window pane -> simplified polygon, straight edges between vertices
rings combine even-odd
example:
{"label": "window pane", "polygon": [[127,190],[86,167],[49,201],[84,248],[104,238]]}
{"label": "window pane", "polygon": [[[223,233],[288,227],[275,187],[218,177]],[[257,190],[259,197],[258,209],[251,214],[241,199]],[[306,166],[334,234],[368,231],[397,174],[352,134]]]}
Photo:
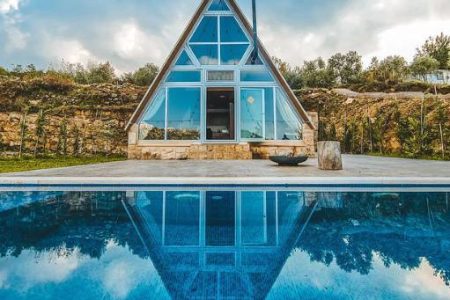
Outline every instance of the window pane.
{"label": "window pane", "polygon": [[167,192],[166,195],[165,222],[165,245],[172,246],[195,246],[199,245],[199,219],[200,197],[200,192]]}
{"label": "window pane", "polygon": [[237,21],[233,16],[224,16],[226,17],[221,17],[221,42],[248,42],[248,40],[240,26]]}
{"label": "window pane", "polygon": [[218,38],[217,17],[215,16],[207,16],[202,19],[202,20],[193,35],[190,41],[191,42],[218,42]]}
{"label": "window pane", "polygon": [[229,9],[226,3],[225,4],[225,0],[214,0],[210,6],[209,9],[209,11],[229,11]]}
{"label": "window pane", "polygon": [[244,71],[241,71],[241,81],[250,82],[272,82],[274,81],[271,74],[266,70],[248,70]]}
{"label": "window pane", "polygon": [[216,45],[191,45],[192,50],[199,61],[202,65],[217,65],[218,63],[218,46]]}
{"label": "window pane", "polygon": [[221,64],[228,65],[235,65],[239,64],[248,47],[248,45],[221,45]]}
{"label": "window pane", "polygon": [[263,111],[263,89],[241,89],[241,139],[262,139],[263,137],[264,118]]}
{"label": "window pane", "polygon": [[183,51],[178,59],[176,63],[176,65],[193,65],[193,63],[192,61],[186,52],[187,51]]}
{"label": "window pane", "polygon": [[198,140],[200,137],[200,103],[201,95],[200,88],[170,88],[168,94],[168,125],[167,134],[169,140]]}
{"label": "window pane", "polygon": [[282,91],[278,87],[276,95],[276,100],[277,140],[302,140],[302,123],[296,112]]}
{"label": "window pane", "polygon": [[274,113],[274,109],[273,88],[265,88],[265,139],[268,140],[274,140],[275,138],[274,126],[275,122],[274,118],[275,114]]}
{"label": "window pane", "polygon": [[263,63],[259,55],[258,55],[255,60],[253,57],[254,56],[253,53],[253,49],[247,60],[246,65],[263,65]]}
{"label": "window pane", "polygon": [[234,71],[208,71],[207,74],[207,80],[210,81],[234,81]]}
{"label": "window pane", "polygon": [[166,101],[165,89],[161,89],[151,103],[140,124],[139,129],[139,140],[165,140],[165,99]]}
{"label": "window pane", "polygon": [[200,82],[201,80],[201,75],[200,71],[172,71],[169,75],[167,79],[167,82]]}

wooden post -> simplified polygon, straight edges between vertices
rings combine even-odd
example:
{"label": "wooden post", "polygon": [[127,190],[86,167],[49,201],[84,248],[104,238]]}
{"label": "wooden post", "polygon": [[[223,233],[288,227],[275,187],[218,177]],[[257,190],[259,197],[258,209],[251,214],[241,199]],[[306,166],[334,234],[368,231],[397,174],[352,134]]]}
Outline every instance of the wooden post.
{"label": "wooden post", "polygon": [[443,132],[442,123],[439,123],[440,135],[441,143],[442,159],[445,160],[445,148]]}
{"label": "wooden post", "polygon": [[326,142],[318,142],[318,155],[319,169],[324,170],[342,170],[343,168],[341,149],[340,142],[335,142],[328,141]]}

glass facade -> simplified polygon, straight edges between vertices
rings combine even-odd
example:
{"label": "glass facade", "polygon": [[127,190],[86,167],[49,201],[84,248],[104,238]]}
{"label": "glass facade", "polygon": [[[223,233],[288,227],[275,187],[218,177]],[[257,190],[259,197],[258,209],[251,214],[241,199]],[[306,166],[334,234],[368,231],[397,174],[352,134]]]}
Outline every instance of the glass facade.
{"label": "glass facade", "polygon": [[201,80],[201,72],[199,71],[172,71],[171,73],[170,71],[168,78],[167,77],[167,82],[200,82]]}
{"label": "glass facade", "polygon": [[194,33],[190,41],[191,43],[208,42],[217,42],[218,38],[217,16],[205,16],[201,21],[197,29]]}
{"label": "glass facade", "polygon": [[264,138],[264,89],[252,89],[242,88],[241,91],[241,138],[247,140],[260,140]]}
{"label": "glass facade", "polygon": [[[185,140],[206,142],[218,139],[229,142],[250,141],[258,142],[280,140],[302,140],[303,122],[291,100],[286,95],[260,53],[256,61],[252,62],[251,33],[246,32],[225,0],[212,1],[206,12],[198,22],[186,43],[179,52],[164,81],[160,84],[158,92],[153,97],[139,124],[139,139],[145,141],[181,141]],[[208,138],[212,133],[215,138]],[[261,240],[259,234],[257,239]]]}
{"label": "glass facade", "polygon": [[272,82],[274,81],[272,75],[266,70],[257,69],[255,70],[250,70],[246,69],[241,71],[241,81],[248,82]]}
{"label": "glass facade", "polygon": [[276,136],[277,140],[302,140],[302,123],[298,115],[295,110],[289,102],[289,101],[280,88],[277,88],[276,99],[276,125],[277,131]]}
{"label": "glass facade", "polygon": [[246,36],[237,21],[233,16],[222,16],[220,19],[221,23],[220,30],[221,28],[220,33],[221,33],[220,38],[222,43],[229,42],[244,42],[248,43],[249,42]]}
{"label": "glass facade", "polygon": [[197,28],[190,39],[189,44],[193,52],[201,65],[238,65],[243,59],[246,52],[249,47],[249,40],[234,16],[205,16],[200,22]]}
{"label": "glass facade", "polygon": [[150,105],[143,117],[139,127],[139,140],[165,140],[165,122],[166,100],[166,96],[165,89],[162,89],[156,96]]}
{"label": "glass facade", "polygon": [[193,65],[193,63],[186,51],[183,51],[179,57],[176,63],[177,66],[186,66]]}
{"label": "glass facade", "polygon": [[191,45],[191,48],[194,53],[196,57],[199,61],[201,65],[217,65],[218,63],[218,47],[219,46],[210,44],[204,45],[199,45],[195,44],[197,45]]}
{"label": "glass facade", "polygon": [[200,88],[169,88],[168,91],[167,136],[167,140],[196,140],[200,138],[200,123],[201,101],[201,95]]}
{"label": "glass facade", "polygon": [[274,88],[266,88],[264,89],[265,97],[264,95],[265,103],[265,140],[275,140],[275,124],[274,103]]}
{"label": "glass facade", "polygon": [[209,8],[209,11],[229,11],[228,5],[226,4],[224,0],[213,0]]}
{"label": "glass facade", "polygon": [[238,65],[248,48],[248,45],[222,45],[221,48],[221,64],[224,65]]}

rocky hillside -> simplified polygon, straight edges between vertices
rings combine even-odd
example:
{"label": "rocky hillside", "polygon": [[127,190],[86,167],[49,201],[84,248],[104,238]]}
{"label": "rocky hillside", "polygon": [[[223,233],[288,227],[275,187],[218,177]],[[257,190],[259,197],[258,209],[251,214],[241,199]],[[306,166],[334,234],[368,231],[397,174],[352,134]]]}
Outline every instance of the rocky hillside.
{"label": "rocky hillside", "polygon": [[319,140],[340,140],[345,153],[374,153],[399,155],[409,157],[429,157],[442,158],[444,149],[446,159],[450,159],[450,94],[444,95],[425,94],[421,92],[373,93],[358,93],[342,89],[332,90],[305,90],[297,91],[297,95],[307,110],[318,112],[320,121],[319,134]]}
{"label": "rocky hillside", "polygon": [[65,154],[125,154],[127,142],[124,126],[145,92],[145,88],[128,85],[117,86],[108,84],[96,85],[77,85],[65,80],[52,78],[38,78],[29,80],[0,80],[0,149],[5,153],[17,153],[21,151],[25,153],[50,154],[54,153]]}
{"label": "rocky hillside", "polygon": [[[8,154],[26,153],[39,155],[46,154],[126,154],[127,138],[124,128],[127,121],[145,92],[146,88],[129,85],[78,85],[64,79],[47,76],[33,79],[14,79],[0,78],[0,149],[3,155]],[[428,156],[441,157],[443,145],[446,153],[446,159],[450,158],[450,94],[437,96],[420,92],[384,93],[357,93],[346,90],[301,90],[296,93],[308,111],[318,111],[320,119],[319,138],[323,140],[341,140],[344,151],[350,153],[368,153],[395,154],[414,157]]]}

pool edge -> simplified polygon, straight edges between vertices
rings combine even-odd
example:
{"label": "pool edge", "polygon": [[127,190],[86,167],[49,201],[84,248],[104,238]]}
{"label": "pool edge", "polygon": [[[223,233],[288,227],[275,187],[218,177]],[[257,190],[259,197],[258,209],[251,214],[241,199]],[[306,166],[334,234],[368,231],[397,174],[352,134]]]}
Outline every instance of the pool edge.
{"label": "pool edge", "polygon": [[185,177],[0,177],[0,186],[58,186],[62,185],[67,186],[137,186],[156,185],[160,186],[175,185],[213,186],[218,185],[229,185],[233,186],[248,185],[275,185],[288,186],[292,185],[297,186],[397,186],[450,186],[450,177],[197,177],[193,178]]}

